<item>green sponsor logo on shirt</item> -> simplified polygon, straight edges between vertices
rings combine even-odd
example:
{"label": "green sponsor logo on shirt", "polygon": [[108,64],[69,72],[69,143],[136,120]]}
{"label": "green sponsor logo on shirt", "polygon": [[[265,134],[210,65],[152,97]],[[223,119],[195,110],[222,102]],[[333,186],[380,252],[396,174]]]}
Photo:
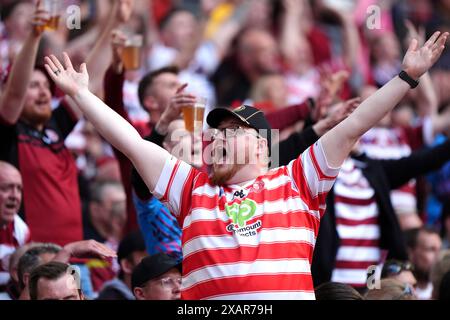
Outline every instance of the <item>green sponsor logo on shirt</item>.
{"label": "green sponsor logo on shirt", "polygon": [[245,199],[239,204],[235,203],[231,205],[225,204],[226,213],[231,220],[240,227],[246,226],[246,222],[254,216],[257,207],[256,202],[250,199]]}

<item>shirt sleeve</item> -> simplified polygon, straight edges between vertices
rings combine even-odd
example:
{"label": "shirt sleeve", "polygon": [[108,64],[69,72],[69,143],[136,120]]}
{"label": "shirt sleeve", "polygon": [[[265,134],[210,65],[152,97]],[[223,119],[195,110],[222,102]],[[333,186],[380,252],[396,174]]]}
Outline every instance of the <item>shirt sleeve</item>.
{"label": "shirt sleeve", "polygon": [[185,162],[179,160],[172,156],[166,160],[166,162],[155,188],[152,193],[153,195],[169,208],[170,212],[176,217],[181,225],[185,215],[188,213],[191,207],[191,196],[193,189],[195,178],[201,173]]}
{"label": "shirt sleeve", "polygon": [[288,166],[289,173],[297,188],[305,193],[308,193],[312,199],[319,197],[321,203],[324,203],[326,195],[332,187],[339,172],[339,168],[334,168],[329,165],[322,146],[321,140],[319,140],[311,146],[296,159],[290,162]]}

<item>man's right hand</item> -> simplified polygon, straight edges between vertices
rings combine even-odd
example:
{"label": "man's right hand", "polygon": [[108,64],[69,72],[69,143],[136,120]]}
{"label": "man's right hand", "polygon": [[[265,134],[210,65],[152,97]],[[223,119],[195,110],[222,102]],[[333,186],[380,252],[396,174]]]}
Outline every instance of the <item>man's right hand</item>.
{"label": "man's right hand", "polygon": [[104,259],[116,257],[116,252],[111,249],[105,245],[101,243],[94,240],[84,240],[70,243],[65,245],[61,251],[55,257],[54,261],[58,261],[66,263],[73,257],[78,258],[97,258]]}
{"label": "man's right hand", "polygon": [[122,55],[125,45],[126,41],[126,36],[120,29],[116,29],[112,31],[111,35],[112,57],[112,66],[114,70],[118,74],[122,72],[123,68]]}
{"label": "man's right hand", "polygon": [[183,90],[189,85],[185,83],[178,88],[175,95],[171,98],[168,106],[162,114],[160,119],[156,125],[156,131],[162,135],[167,134],[167,130],[170,123],[180,117],[182,107],[188,105],[194,105],[197,98],[193,95],[188,93],[184,93]]}
{"label": "man's right hand", "polygon": [[50,18],[50,16],[49,12],[45,10],[41,7],[40,6],[41,1],[38,1],[34,12],[30,20],[31,22],[32,27],[33,31],[32,31],[34,36],[39,37],[41,36],[44,30],[45,26],[47,22]]}

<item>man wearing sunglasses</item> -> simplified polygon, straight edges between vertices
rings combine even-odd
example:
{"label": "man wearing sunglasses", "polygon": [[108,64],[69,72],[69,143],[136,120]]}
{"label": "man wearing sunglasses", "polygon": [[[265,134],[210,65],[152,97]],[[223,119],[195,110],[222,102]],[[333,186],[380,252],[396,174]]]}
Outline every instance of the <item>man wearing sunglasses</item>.
{"label": "man wearing sunglasses", "polygon": [[407,284],[413,288],[417,285],[417,281],[413,273],[413,267],[411,263],[406,261],[405,262],[397,260],[391,259],[393,260],[388,260],[384,263],[381,274],[381,279],[390,278],[398,280],[405,284]]}
{"label": "man wearing sunglasses", "polygon": [[359,138],[389,112],[409,90],[417,85],[417,81],[439,58],[448,35],[437,32],[420,48],[416,39],[412,40],[403,62],[404,71],[367,99],[347,118],[328,132],[289,165],[269,170],[268,165],[271,147],[270,128],[262,112],[254,108],[245,106],[234,110],[216,109],[208,115],[207,122],[211,127],[221,130],[242,128],[242,134],[231,136],[223,134],[214,135],[211,147],[214,160],[210,176],[177,159],[158,146],[142,139],[131,125],[111,110],[88,90],[89,79],[85,64],[81,65],[80,72],[75,71],[68,56],[64,55],[64,67],[55,56],[46,57],[46,69],[60,89],[71,96],[84,114],[105,138],[130,159],[153,194],[163,202],[177,218],[182,229],[183,263],[182,299],[314,299],[314,288],[310,269],[314,247],[325,205],[326,194],[332,186],[342,164]]}

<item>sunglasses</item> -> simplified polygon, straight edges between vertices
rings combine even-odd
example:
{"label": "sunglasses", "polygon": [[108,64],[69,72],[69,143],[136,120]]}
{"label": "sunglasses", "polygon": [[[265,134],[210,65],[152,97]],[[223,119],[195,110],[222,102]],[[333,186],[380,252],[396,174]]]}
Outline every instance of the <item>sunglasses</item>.
{"label": "sunglasses", "polygon": [[386,268],[387,274],[392,275],[396,275],[402,272],[403,271],[412,271],[414,270],[413,265],[409,262],[401,263],[403,262],[395,262],[386,266]]}

